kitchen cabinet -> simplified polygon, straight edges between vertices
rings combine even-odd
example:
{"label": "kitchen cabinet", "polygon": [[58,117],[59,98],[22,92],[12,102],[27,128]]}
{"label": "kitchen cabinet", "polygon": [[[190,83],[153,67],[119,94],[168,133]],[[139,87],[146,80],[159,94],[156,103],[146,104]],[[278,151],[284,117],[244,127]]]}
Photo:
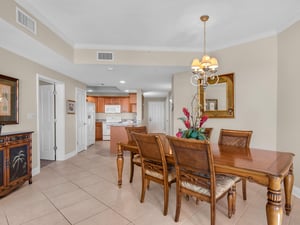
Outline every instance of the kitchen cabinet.
{"label": "kitchen cabinet", "polygon": [[87,96],[87,101],[90,102],[94,102],[96,105],[96,113],[104,113],[105,111],[105,105],[120,105],[121,107],[121,112],[136,112],[136,102],[137,102],[135,93],[130,93],[129,96],[122,96],[114,97],[110,96],[106,97],[94,96]]}
{"label": "kitchen cabinet", "polygon": [[95,133],[96,131],[95,138],[96,136],[96,141],[101,141],[102,139],[103,134],[102,131],[102,126],[103,126],[102,122],[96,122],[96,126]]}
{"label": "kitchen cabinet", "polygon": [[97,101],[98,97],[96,96],[87,96],[86,101],[88,102],[92,102],[96,104],[97,106]]}
{"label": "kitchen cabinet", "polygon": [[98,97],[96,107],[96,113],[104,113],[105,110],[104,109],[105,102],[104,104],[105,98],[103,97]]}
{"label": "kitchen cabinet", "polygon": [[23,184],[28,180],[30,185],[32,182],[32,145],[32,132],[19,132],[17,133],[8,133],[0,135],[0,166],[0,197],[6,195]]}
{"label": "kitchen cabinet", "polygon": [[120,97],[121,112],[130,112],[129,99],[128,97],[122,97],[121,99]]}
{"label": "kitchen cabinet", "polygon": [[129,96],[130,110],[130,112],[137,112],[136,108],[137,109],[136,105],[137,101],[137,98],[135,93],[130,93]]}
{"label": "kitchen cabinet", "polygon": [[118,97],[104,97],[104,104],[107,105],[120,105],[120,98]]}
{"label": "kitchen cabinet", "polygon": [[130,104],[130,112],[135,113],[137,112],[137,109],[136,104]]}
{"label": "kitchen cabinet", "polygon": [[129,103],[132,104],[136,104],[137,102],[137,98],[135,93],[130,93],[129,96]]}

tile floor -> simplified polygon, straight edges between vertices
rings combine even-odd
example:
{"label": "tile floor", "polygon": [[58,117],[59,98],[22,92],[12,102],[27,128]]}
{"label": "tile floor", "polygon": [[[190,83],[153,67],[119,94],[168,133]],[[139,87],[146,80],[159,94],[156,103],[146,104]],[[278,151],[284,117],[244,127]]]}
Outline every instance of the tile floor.
{"label": "tile floor", "polygon": [[[151,182],[150,189],[146,193],[145,201],[142,205],[139,201],[141,187],[139,167],[136,171],[133,183],[129,184],[129,153],[125,157],[123,180],[123,186],[119,190],[117,183],[116,156],[109,154],[109,142],[98,142],[87,150],[70,159],[63,162],[54,162],[42,168],[40,174],[33,177],[33,184],[29,186],[28,182],[14,192],[0,200],[0,225],[67,225],[71,224],[82,225],[168,225],[172,224],[185,225],[210,225],[210,209],[208,203],[200,202],[198,206],[193,199],[182,201],[181,215],[178,223],[174,223],[175,205],[175,184],[171,187],[168,216],[163,216],[163,191],[160,185]],[[266,188],[248,182],[248,201],[243,201],[241,197],[241,186],[238,186],[237,212],[231,219],[227,219],[226,212],[226,199],[217,202],[216,225],[266,225],[266,219],[265,214]],[[283,225],[295,225],[300,223],[300,199],[293,197],[293,207],[291,215],[283,217]]]}

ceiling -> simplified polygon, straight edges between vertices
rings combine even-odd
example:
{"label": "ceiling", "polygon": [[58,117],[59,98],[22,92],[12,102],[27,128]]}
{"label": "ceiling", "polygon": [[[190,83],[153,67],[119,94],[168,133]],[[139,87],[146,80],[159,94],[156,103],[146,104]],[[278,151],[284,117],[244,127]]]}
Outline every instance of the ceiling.
{"label": "ceiling", "polygon": [[[112,50],[178,51],[202,52],[203,24],[199,21],[200,16],[206,14],[210,16],[207,26],[207,45],[208,51],[216,50],[274,35],[291,25],[300,19],[300,0],[251,0],[246,1],[234,0],[213,0],[209,1],[201,0],[153,0],[149,1],[137,0],[112,0],[108,1],[100,0],[42,0],[17,0],[15,1],[75,48],[103,49]],[[171,88],[171,80],[172,74],[189,70],[189,66],[149,66],[127,65],[100,65],[74,64],[26,35],[2,20],[0,20],[0,29],[5,32],[0,41],[1,46],[62,73],[72,77],[89,85],[115,86],[123,90],[127,89],[132,90],[141,89],[146,92],[151,92],[153,97],[164,96]],[[28,43],[27,46],[20,45],[20,41]],[[120,84],[119,80],[125,80],[126,84]]]}

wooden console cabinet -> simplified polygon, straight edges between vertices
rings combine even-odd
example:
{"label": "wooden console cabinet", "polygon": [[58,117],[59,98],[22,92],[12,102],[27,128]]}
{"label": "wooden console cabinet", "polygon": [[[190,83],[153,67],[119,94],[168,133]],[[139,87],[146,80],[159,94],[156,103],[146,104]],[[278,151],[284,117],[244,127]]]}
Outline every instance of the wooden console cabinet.
{"label": "wooden console cabinet", "polygon": [[24,182],[28,180],[30,185],[32,182],[32,132],[18,132],[16,133],[4,133],[0,135],[0,197],[4,196],[23,184]]}

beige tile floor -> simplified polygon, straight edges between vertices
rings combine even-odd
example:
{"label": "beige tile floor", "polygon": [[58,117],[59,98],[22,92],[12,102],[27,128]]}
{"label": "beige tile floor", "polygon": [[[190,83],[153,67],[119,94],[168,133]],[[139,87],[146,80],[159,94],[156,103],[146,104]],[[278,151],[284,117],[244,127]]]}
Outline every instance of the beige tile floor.
{"label": "beige tile floor", "polygon": [[[188,202],[183,198],[180,219],[178,223],[174,223],[175,205],[175,185],[173,184],[170,192],[169,211],[167,216],[163,216],[163,191],[160,185],[151,182],[150,188],[146,193],[146,198],[143,204],[139,202],[141,186],[139,168],[136,168],[133,184],[129,184],[129,159],[127,154],[125,158],[122,189],[117,188],[116,156],[109,153],[109,142],[98,142],[87,150],[68,160],[61,162],[55,162],[42,168],[40,174],[33,177],[33,184],[29,185],[28,182],[14,192],[0,200],[0,225],[67,225],[71,224],[82,225],[166,225],[174,224],[183,225],[210,225],[210,209],[207,203],[201,202],[197,206],[192,198]],[[226,199],[219,201],[217,205],[216,225],[266,225],[265,213],[266,193],[266,188],[256,184],[248,183],[248,201],[243,201],[241,197],[241,186],[237,187],[238,196],[237,201],[237,213],[229,220],[226,215]],[[293,196],[293,208],[290,216],[283,215],[283,225],[293,225],[300,224],[300,200]]]}

